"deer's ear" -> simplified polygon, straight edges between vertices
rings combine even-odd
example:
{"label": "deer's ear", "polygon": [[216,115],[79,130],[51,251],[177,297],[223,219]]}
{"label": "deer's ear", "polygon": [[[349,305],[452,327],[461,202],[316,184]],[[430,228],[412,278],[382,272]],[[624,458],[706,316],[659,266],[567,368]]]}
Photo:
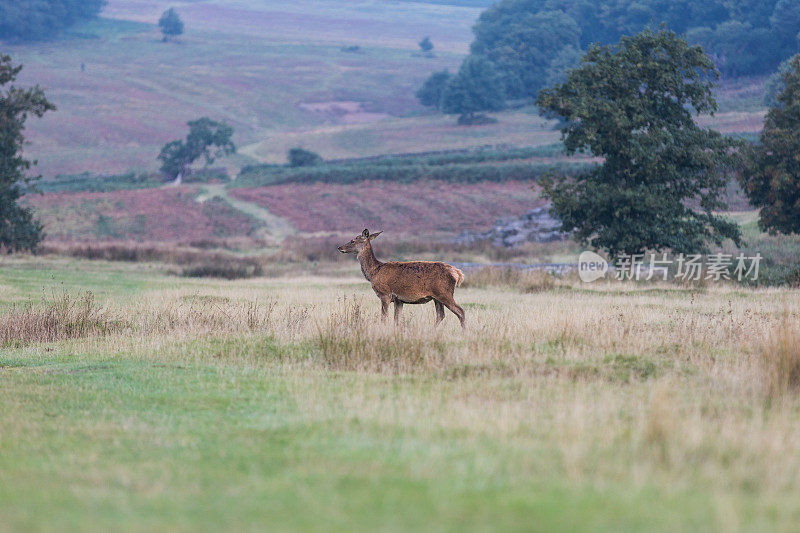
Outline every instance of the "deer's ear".
{"label": "deer's ear", "polygon": [[382,233],[382,231],[376,233],[374,233],[369,236],[369,240],[371,241],[372,240]]}
{"label": "deer's ear", "polygon": [[365,237],[366,238],[370,236],[369,230],[368,229],[364,229],[362,233],[363,237]]}

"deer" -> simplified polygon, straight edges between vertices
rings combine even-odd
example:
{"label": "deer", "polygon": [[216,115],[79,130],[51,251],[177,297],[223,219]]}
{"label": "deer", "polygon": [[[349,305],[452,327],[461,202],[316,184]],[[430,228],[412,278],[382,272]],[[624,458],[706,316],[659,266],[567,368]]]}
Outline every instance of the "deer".
{"label": "deer", "polygon": [[338,247],[340,253],[355,253],[360,263],[362,273],[380,300],[382,323],[386,321],[389,304],[394,302],[394,322],[398,325],[404,304],[424,304],[434,300],[436,310],[435,327],[445,318],[445,306],[457,317],[465,330],[465,312],[456,302],[453,295],[455,287],[460,286],[464,279],[464,272],[453,266],[442,262],[426,261],[397,261],[381,262],[375,257],[371,243],[382,231],[371,234],[367,228],[364,231],[346,244]]}

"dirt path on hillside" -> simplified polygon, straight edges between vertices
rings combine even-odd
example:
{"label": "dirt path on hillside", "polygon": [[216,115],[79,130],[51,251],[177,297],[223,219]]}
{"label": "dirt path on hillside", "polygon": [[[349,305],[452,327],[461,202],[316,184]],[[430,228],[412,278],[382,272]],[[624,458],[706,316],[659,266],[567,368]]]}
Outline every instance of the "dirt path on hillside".
{"label": "dirt path on hillside", "polygon": [[265,227],[260,231],[273,238],[278,242],[282,241],[287,237],[296,233],[296,229],[285,219],[277,216],[273,214],[268,210],[254,203],[241,200],[229,196],[224,184],[207,184],[202,187],[203,193],[197,200],[203,201],[215,198],[219,198],[229,204],[233,208],[254,218],[264,223]]}

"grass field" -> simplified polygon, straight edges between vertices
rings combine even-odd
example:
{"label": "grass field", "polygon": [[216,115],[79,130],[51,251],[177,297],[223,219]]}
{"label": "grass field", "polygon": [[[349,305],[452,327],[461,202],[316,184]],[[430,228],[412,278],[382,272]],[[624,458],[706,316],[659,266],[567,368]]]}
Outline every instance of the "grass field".
{"label": "grass field", "polygon": [[0,262],[0,529],[218,530],[224,529],[445,530],[792,530],[800,519],[800,410],[797,339],[800,303],[794,290],[751,290],[733,285],[697,286],[603,283],[585,285],[570,279],[522,278],[494,285],[495,277],[471,273],[455,297],[467,311],[469,329],[463,333],[452,315],[435,331],[431,306],[408,306],[400,329],[377,324],[378,304],[354,263],[331,265],[313,277],[295,269],[292,276],[232,282],[178,279],[157,264],[127,264],[19,257]]}

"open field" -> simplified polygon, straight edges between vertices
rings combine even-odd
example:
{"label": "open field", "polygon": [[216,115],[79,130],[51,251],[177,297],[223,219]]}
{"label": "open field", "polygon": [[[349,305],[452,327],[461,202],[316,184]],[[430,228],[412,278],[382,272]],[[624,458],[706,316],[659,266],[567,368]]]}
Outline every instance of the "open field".
{"label": "open field", "polygon": [[[77,27],[54,42],[3,45],[4,52],[25,65],[19,83],[41,85],[60,110],[28,123],[28,156],[38,159],[44,177],[81,172],[113,173],[157,169],[156,157],[162,144],[187,134],[185,123],[203,115],[232,124],[240,154],[221,161],[234,176],[243,164],[259,162],[283,163],[288,149],[299,145],[318,152],[327,159],[493,145],[537,146],[559,141],[553,122],[541,119],[532,107],[498,113],[499,124],[470,127],[456,127],[455,118],[431,113],[420,107],[413,94],[432,71],[457,68],[472,39],[471,27],[481,11],[476,7],[410,2],[307,0],[289,3],[272,0],[202,1],[110,0],[101,19]],[[721,114],[702,121],[727,133],[754,133],[761,129],[763,79],[727,81],[720,90]],[[174,5],[186,23],[186,33],[179,42],[161,43],[155,23],[162,10]],[[428,34],[436,46],[435,58],[426,58],[416,53],[417,41]],[[342,46],[360,46],[358,53],[342,52]]]}
{"label": "open field", "polygon": [[[431,71],[457,67],[471,40],[470,28],[479,12],[478,8],[409,3],[355,2],[350,5],[332,0],[291,2],[224,1],[182,2],[111,0],[101,19],[73,29],[64,39],[47,43],[4,46],[4,51],[25,65],[19,82],[40,84],[60,110],[29,123],[30,155],[38,159],[44,176],[84,171],[122,172],[132,168],[154,169],[159,148],[166,142],[186,135],[186,122],[204,115],[229,122],[236,130],[235,142],[241,147],[297,129],[315,129],[333,123],[347,122],[347,117],[316,111],[301,104],[357,101],[370,121],[422,111],[412,94]],[[186,33],[178,42],[162,43],[155,23],[162,10],[174,5],[186,23]],[[416,42],[429,34],[437,46],[436,58],[415,56]],[[250,159],[236,156],[225,162],[234,169]],[[360,53],[342,52],[343,45],[360,45]]]}
{"label": "open field", "polygon": [[[26,196],[26,203],[33,206],[44,225],[48,242],[127,240],[188,243],[206,238],[252,237],[263,233],[269,238],[282,237],[297,231],[348,234],[360,231],[365,224],[389,229],[396,235],[436,235],[450,239],[464,230],[482,230],[492,225],[496,218],[518,216],[542,203],[538,189],[530,182],[455,184],[438,181],[403,184],[381,182],[347,185],[330,184],[282,185],[258,188],[230,189],[224,199],[208,198],[207,190],[224,191],[220,186],[196,186],[192,185],[106,192],[52,193]],[[273,220],[264,219],[271,215],[287,227],[275,229]],[[249,209],[268,208],[263,214]]]}
{"label": "open field", "polygon": [[261,225],[260,221],[232,207],[226,202],[214,199],[200,202],[198,186],[179,186],[108,192],[55,193],[26,196],[25,201],[36,209],[37,216],[43,223],[48,241],[85,241],[130,240],[169,242],[188,242],[211,238],[247,237],[255,234]]}
{"label": "open field", "polygon": [[796,364],[800,305],[795,290],[751,290],[731,285],[692,287],[606,283],[584,285],[572,280],[535,277],[514,285],[487,286],[491,278],[467,275],[472,285],[455,293],[467,312],[469,329],[462,333],[452,315],[435,331],[431,306],[407,306],[401,329],[376,324],[378,304],[354,263],[330,267],[324,276],[303,275],[232,282],[189,280],[168,276],[160,265],[132,265],[21,257],[1,260],[0,291],[0,513],[2,529],[148,529],[217,530],[221,528],[437,530],[792,530],[800,519],[800,397],[781,361]]}
{"label": "open field", "polygon": [[438,234],[444,234],[451,237],[465,230],[482,230],[493,225],[496,218],[518,216],[544,203],[540,196],[540,189],[529,182],[454,184],[438,181],[428,181],[411,184],[396,184],[389,182],[368,182],[352,185],[328,184],[292,185],[278,185],[269,187],[232,189],[231,196],[268,208],[271,213],[290,221],[295,228],[304,232],[319,232],[346,234],[358,232],[360,227],[387,228],[395,234],[424,236]]}

